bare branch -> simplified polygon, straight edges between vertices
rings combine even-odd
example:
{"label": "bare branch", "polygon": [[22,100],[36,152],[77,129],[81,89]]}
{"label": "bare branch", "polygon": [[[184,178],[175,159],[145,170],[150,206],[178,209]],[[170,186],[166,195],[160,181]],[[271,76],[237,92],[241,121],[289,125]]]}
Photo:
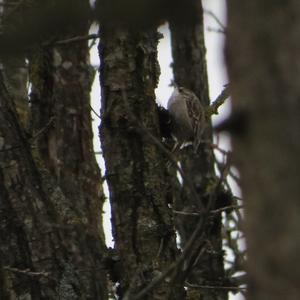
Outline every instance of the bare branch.
{"label": "bare branch", "polygon": [[210,27],[209,26],[205,29],[207,29],[207,31],[217,33],[226,34],[226,32],[224,30],[216,28]]}
{"label": "bare branch", "polygon": [[224,87],[223,91],[221,93],[216,99],[209,107],[208,109],[209,115],[218,114],[218,110],[220,106],[224,103],[227,98],[229,98],[229,84],[226,84]]}
{"label": "bare branch", "polygon": [[32,142],[37,139],[43,134],[47,131],[54,121],[55,119],[56,118],[52,116],[44,127],[39,130],[30,140],[30,142]]}
{"label": "bare branch", "polygon": [[210,10],[208,10],[204,9],[204,11],[203,9],[204,13],[212,17],[221,28],[225,33],[226,31],[226,27],[220,20],[216,15],[215,13]]}
{"label": "bare branch", "polygon": [[223,207],[215,210],[213,210],[209,213],[215,214],[213,213],[218,213],[229,210],[237,210],[242,209],[245,207],[242,205],[232,205],[230,206]]}
{"label": "bare branch", "polygon": [[101,120],[101,116],[97,113],[91,105],[90,104],[90,108],[93,113]]}
{"label": "bare branch", "polygon": [[244,291],[248,289],[246,287],[228,286],[218,286],[202,285],[198,285],[187,283],[186,283],[188,287],[193,288],[205,289],[209,289],[218,290],[216,289],[222,290],[239,291]]}
{"label": "bare branch", "polygon": [[63,40],[55,41],[48,42],[50,41],[48,41],[43,44],[43,46],[49,46],[64,45],[76,42],[89,40],[91,39],[95,39],[99,38],[99,34],[88,34],[90,35],[78,36],[74,37]]}
{"label": "bare branch", "polygon": [[49,278],[50,274],[49,272],[36,272],[32,271],[29,269],[21,269],[15,268],[8,266],[4,266],[3,269],[11,272],[20,274],[25,275],[32,277],[44,277]]}

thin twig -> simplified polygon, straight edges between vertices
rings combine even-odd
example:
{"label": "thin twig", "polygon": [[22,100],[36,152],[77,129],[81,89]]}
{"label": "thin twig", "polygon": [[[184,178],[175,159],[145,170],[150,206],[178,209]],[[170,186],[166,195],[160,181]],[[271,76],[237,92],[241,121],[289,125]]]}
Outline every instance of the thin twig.
{"label": "thin twig", "polygon": [[[92,41],[90,45],[89,46],[89,50],[90,50],[96,45],[97,39],[95,38],[96,39],[92,39]],[[98,39],[100,37],[99,33],[98,35]]]}
{"label": "thin twig", "polygon": [[44,277],[49,278],[50,274],[49,272],[36,272],[32,271],[29,269],[20,269],[7,266],[4,266],[3,269],[11,272],[20,274],[25,275],[32,277]]}
{"label": "thin twig", "polygon": [[200,213],[198,212],[191,212],[183,211],[173,210],[173,213],[182,215],[193,216],[198,217],[203,214]]}
{"label": "thin twig", "polygon": [[214,210],[213,209],[210,213],[214,214],[222,212],[228,210],[235,210],[242,209],[245,207],[242,205],[229,205],[231,206],[227,206]]}
{"label": "thin twig", "polygon": [[[232,210],[241,209],[245,207],[242,205],[229,205],[231,206],[226,206],[218,209],[212,210],[211,209],[210,214],[215,214],[228,210]],[[193,216],[198,217],[202,215],[204,213],[196,212],[189,212],[183,211],[173,210],[173,213],[182,215]]]}
{"label": "thin twig", "polygon": [[245,287],[228,286],[218,286],[202,285],[198,285],[194,284],[186,283],[187,287],[193,288],[206,289],[212,289],[217,290],[215,289],[224,290],[229,290],[236,291],[247,290],[247,288]]}
{"label": "thin twig", "polygon": [[52,116],[44,127],[37,132],[30,140],[31,142],[34,141],[39,138],[40,135],[44,134],[44,132],[45,132],[49,129],[53,122],[54,122],[55,118],[56,117]]}
{"label": "thin twig", "polygon": [[221,29],[215,28],[209,26],[206,28],[208,32],[212,32],[217,33],[226,34],[226,31],[225,31]]}
{"label": "thin twig", "polygon": [[226,26],[224,26],[224,25],[216,15],[215,13],[210,10],[208,10],[204,9],[204,11],[203,9],[204,13],[212,17],[221,28],[225,33],[226,31]]}
{"label": "thin twig", "polygon": [[50,41],[52,42],[46,41],[48,42],[43,43],[43,46],[49,46],[64,45],[76,42],[89,40],[91,39],[95,39],[99,38],[99,34],[88,34],[90,35],[78,36],[77,36],[63,40],[55,41]]}
{"label": "thin twig", "polygon": [[229,84],[226,84],[224,87],[224,88],[221,93],[216,99],[209,107],[208,110],[210,115],[217,114],[218,114],[218,110],[220,106],[224,103],[227,98],[229,98]]}
{"label": "thin twig", "polygon": [[239,177],[232,172],[232,170],[230,170],[229,175],[238,185],[241,185],[241,182]]}
{"label": "thin twig", "polygon": [[93,113],[101,120],[101,116],[97,113],[91,105],[90,104],[90,108]]}
{"label": "thin twig", "polygon": [[231,151],[225,150],[221,148],[220,147],[219,145],[211,143],[210,141],[209,143],[212,148],[212,149],[217,150],[222,154],[225,156],[226,155],[230,155],[231,153]]}

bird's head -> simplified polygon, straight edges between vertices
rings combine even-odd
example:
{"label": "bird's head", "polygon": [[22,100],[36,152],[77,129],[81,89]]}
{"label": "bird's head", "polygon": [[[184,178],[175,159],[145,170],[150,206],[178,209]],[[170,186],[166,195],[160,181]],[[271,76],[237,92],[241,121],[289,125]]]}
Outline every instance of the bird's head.
{"label": "bird's head", "polygon": [[175,83],[173,83],[174,89],[173,94],[171,95],[176,96],[180,94],[180,93],[184,92],[185,89],[183,87],[179,86]]}

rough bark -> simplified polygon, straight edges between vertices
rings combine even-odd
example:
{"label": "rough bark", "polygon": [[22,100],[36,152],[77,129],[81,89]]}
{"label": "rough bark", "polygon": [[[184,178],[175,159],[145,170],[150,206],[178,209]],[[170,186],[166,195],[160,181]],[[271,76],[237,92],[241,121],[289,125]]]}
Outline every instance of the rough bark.
{"label": "rough bark", "polygon": [[[198,97],[202,104],[206,107],[209,105],[209,98],[207,72],[206,64],[203,22],[203,12],[202,5],[200,0],[184,2],[184,8],[180,2],[174,10],[174,14],[170,20],[174,79],[177,84],[191,89]],[[181,163],[186,176],[192,179],[198,196],[197,198],[193,197],[190,192],[190,188],[184,184],[182,194],[181,201],[175,203],[175,209],[188,212],[203,211],[203,207],[208,207],[209,210],[218,208],[222,206],[219,195],[222,190],[221,185],[215,174],[214,167],[214,156],[211,145],[212,141],[212,134],[211,121],[207,119],[207,127],[204,133],[203,140],[195,156],[191,148],[184,149],[181,153]],[[219,286],[226,285],[224,275],[221,229],[221,215],[217,213],[204,228],[205,238],[202,231],[199,235],[203,240],[208,241],[209,246],[200,246],[195,252],[193,257],[198,261],[194,265],[189,276],[188,281],[195,284]],[[176,222],[183,246],[191,235],[199,222],[199,218],[188,216],[177,215]],[[193,293],[193,299],[227,299],[227,293],[217,288],[214,290],[203,290]],[[204,247],[204,251],[198,259],[196,253],[200,253]]]}
{"label": "rough bark", "polygon": [[[103,196],[100,173],[93,151],[89,95],[92,77],[88,57],[88,45],[86,41],[59,47],[35,47],[30,49],[30,77],[32,85],[31,101],[32,131],[30,137],[22,128],[12,102],[16,91],[9,78],[1,73],[0,154],[0,215],[0,265],[0,299],[26,298],[31,299],[107,299],[106,284],[106,275],[102,265],[102,258],[104,250],[101,211]],[[52,40],[87,34],[89,26],[87,18],[83,23],[79,22],[71,28],[60,27],[60,35],[52,36]],[[10,25],[14,29],[18,28],[17,17],[23,18],[22,11],[18,10],[15,15],[11,14]],[[31,5],[22,2],[30,12]],[[43,43],[52,44],[44,39]],[[18,109],[20,103],[15,101]],[[35,15],[37,21],[40,16]]]}
{"label": "rough bark", "polygon": [[31,147],[18,120],[13,102],[3,82],[3,77],[1,72],[0,85],[0,149],[0,161],[1,165],[0,174],[0,215],[1,224],[0,229],[0,285],[0,299],[28,298],[33,299],[106,299],[105,286],[105,276],[100,268],[101,250],[101,245],[98,239],[89,232],[85,221],[84,214],[74,211],[71,199],[67,199],[45,169],[38,168],[33,159],[31,152]]}
{"label": "rough bark", "polygon": [[[168,207],[167,190],[169,185],[166,181],[164,160],[161,152],[149,137],[149,134],[160,140],[157,112],[154,91],[158,81],[159,69],[157,61],[157,46],[158,36],[155,29],[149,29],[142,31],[117,27],[112,28],[103,24],[100,28],[100,41],[99,50],[101,62],[100,75],[102,94],[101,109],[102,113],[101,136],[102,147],[106,166],[106,177],[108,182],[112,212],[112,220],[115,248],[120,259],[119,263],[118,280],[120,284],[119,295],[138,292],[146,286],[170,264],[176,258],[178,251],[176,247],[175,236],[171,211]],[[141,299],[184,299],[183,289],[164,280],[160,285]]]}
{"label": "rough bark", "polygon": [[[27,67],[25,63],[25,54],[19,54],[12,57],[12,56],[1,57],[1,62],[3,70],[3,73],[5,77],[7,86],[10,90],[11,95],[13,96],[17,111],[22,123],[25,128],[28,128],[29,122],[29,108],[27,84],[28,82],[28,71]],[[9,12],[9,7],[15,3],[11,0],[6,0],[2,2],[4,6],[1,13],[0,20],[2,31],[6,31],[8,26],[10,26],[9,22],[5,18],[7,12]]]}
{"label": "rough bark", "polygon": [[[93,139],[90,100],[90,91],[95,72],[89,63],[89,49],[87,41],[79,41],[74,43],[51,47],[40,47],[32,51],[30,58],[30,79],[32,83],[31,102],[31,107],[33,136],[35,137],[37,148],[36,154],[56,178],[65,195],[73,201],[74,209],[86,213],[87,224],[95,236],[101,236],[104,242],[104,235],[102,225],[102,207],[104,200],[100,171],[96,161],[93,146]],[[88,19],[76,24],[72,29],[62,28],[60,35],[54,38],[61,40],[76,36],[88,35],[89,25]]]}
{"label": "rough bark", "polygon": [[233,101],[233,114],[243,114],[243,123],[248,125],[239,136],[233,136],[235,159],[241,173],[243,194],[246,204],[246,232],[248,251],[249,292],[248,299],[299,299],[300,295],[299,279],[300,275],[298,266],[300,245],[299,234],[299,216],[300,212],[299,199],[299,163],[300,143],[299,136],[300,90],[299,85],[300,67],[299,62],[300,5],[298,1],[244,1],[230,0],[228,4],[229,35],[227,41],[227,61]]}
{"label": "rough bark", "polygon": [[14,100],[18,114],[24,127],[28,128],[29,120],[29,110],[27,88],[28,76],[28,72],[27,68],[25,64],[25,56],[17,56],[19,57],[7,58],[3,62],[3,69],[5,73],[6,83],[10,90],[14,99]]}

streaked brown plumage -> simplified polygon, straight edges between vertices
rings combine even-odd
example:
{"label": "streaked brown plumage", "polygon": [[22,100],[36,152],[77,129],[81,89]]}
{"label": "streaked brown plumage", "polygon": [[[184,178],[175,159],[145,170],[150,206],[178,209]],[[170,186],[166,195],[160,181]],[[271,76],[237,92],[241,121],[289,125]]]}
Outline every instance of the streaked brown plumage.
{"label": "streaked brown plumage", "polygon": [[191,91],[185,88],[181,87],[175,87],[173,92],[168,102],[167,107],[171,117],[172,123],[172,134],[180,145],[187,142],[193,142],[194,152],[197,152],[202,136],[203,132],[205,128],[205,110],[203,106],[197,96]]}

